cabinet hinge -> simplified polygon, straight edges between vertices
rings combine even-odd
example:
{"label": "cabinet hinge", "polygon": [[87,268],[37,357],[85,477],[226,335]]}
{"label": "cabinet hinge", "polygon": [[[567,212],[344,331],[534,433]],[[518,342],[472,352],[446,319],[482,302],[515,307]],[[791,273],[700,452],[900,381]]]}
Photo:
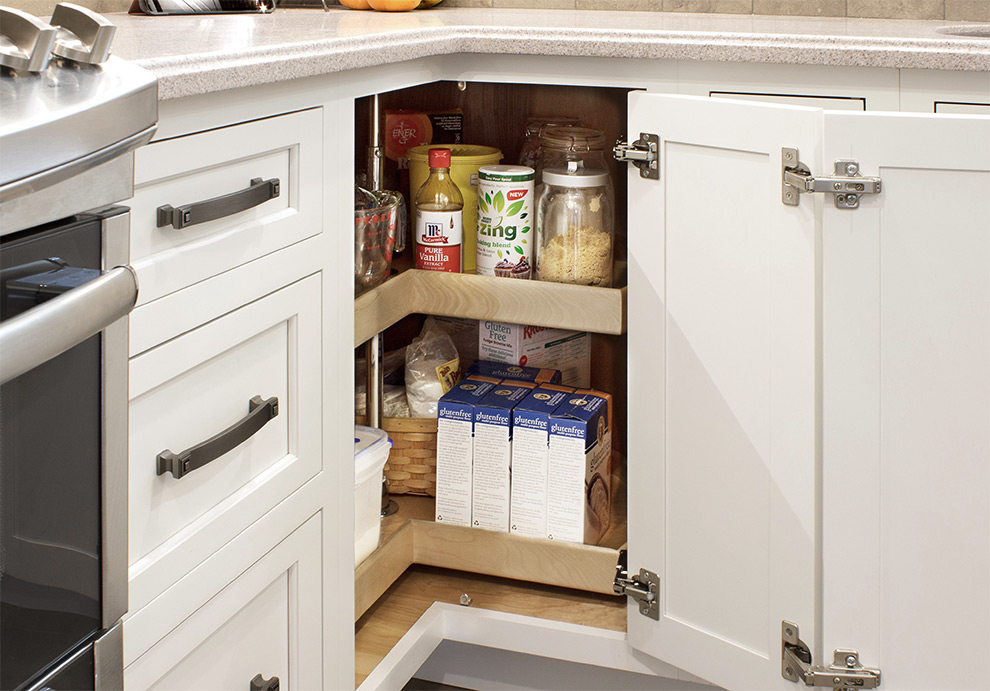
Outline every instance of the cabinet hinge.
{"label": "cabinet hinge", "polygon": [[658,135],[647,133],[640,133],[640,139],[630,144],[621,140],[617,142],[613,149],[614,158],[621,162],[631,162],[639,168],[641,178],[659,180],[659,139]]}
{"label": "cabinet hinge", "polygon": [[783,620],[782,625],[782,676],[789,681],[796,682],[803,681],[806,686],[831,688],[835,690],[862,689],[872,689],[880,686],[881,672],[878,668],[866,668],[860,664],[858,651],[849,649],[835,649],[833,663],[827,667],[823,665],[813,665],[812,655],[809,648],[799,637],[799,629],[796,624]]}
{"label": "cabinet hinge", "polygon": [[613,591],[618,595],[625,595],[634,599],[639,605],[639,609],[642,614],[655,620],[659,620],[659,577],[655,573],[641,568],[638,576],[630,576],[627,569],[627,550],[620,550],[618,561],[616,565],[616,574],[613,583]]}
{"label": "cabinet hinge", "polygon": [[865,177],[860,174],[859,161],[844,159],[836,160],[834,164],[834,175],[830,177],[814,177],[808,167],[799,160],[798,149],[785,147],[782,150],[782,200],[785,205],[798,206],[801,193],[808,192],[830,193],[834,195],[834,205],[840,209],[853,209],[858,208],[861,196],[867,194],[880,194],[882,182],[879,177]]}

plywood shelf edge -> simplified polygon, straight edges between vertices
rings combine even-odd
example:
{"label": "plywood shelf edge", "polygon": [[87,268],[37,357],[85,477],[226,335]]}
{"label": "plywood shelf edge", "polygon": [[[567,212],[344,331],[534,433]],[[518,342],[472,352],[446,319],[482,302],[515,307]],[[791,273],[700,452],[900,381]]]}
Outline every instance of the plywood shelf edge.
{"label": "plywood shelf edge", "polygon": [[626,288],[601,288],[568,284],[498,278],[465,274],[455,274],[417,270],[408,270],[391,278],[383,284],[357,297],[355,301],[355,347],[410,314],[427,314],[484,320],[489,319],[531,325],[608,334],[621,334],[625,332]]}
{"label": "plywood shelf edge", "polygon": [[550,541],[466,527],[445,525],[425,520],[414,519],[407,521],[355,570],[355,620],[361,617],[389,587],[396,580],[413,564],[443,568],[564,587],[595,593],[611,595],[618,550],[606,547]]}

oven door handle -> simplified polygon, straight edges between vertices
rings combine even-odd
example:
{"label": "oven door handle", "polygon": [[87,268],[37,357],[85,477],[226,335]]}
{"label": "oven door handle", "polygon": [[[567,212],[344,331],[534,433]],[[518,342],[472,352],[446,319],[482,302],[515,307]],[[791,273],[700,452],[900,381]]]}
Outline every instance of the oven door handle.
{"label": "oven door handle", "polygon": [[137,276],[131,266],[118,266],[98,278],[0,324],[0,384],[5,383],[52,359],[101,331],[131,311],[136,303],[138,295]]}

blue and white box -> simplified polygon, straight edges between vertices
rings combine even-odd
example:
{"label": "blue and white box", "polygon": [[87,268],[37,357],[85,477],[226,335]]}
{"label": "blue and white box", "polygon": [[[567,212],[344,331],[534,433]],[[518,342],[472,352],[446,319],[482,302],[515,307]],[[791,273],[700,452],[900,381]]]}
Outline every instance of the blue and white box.
{"label": "blue and white box", "polygon": [[472,525],[475,527],[508,533],[510,512],[510,472],[512,433],[512,413],[515,406],[529,395],[535,384],[528,382],[504,381],[492,389],[474,408],[474,453]]}
{"label": "blue and white box", "polygon": [[561,374],[559,370],[534,367],[525,367],[518,365],[493,361],[476,359],[467,370],[466,376],[479,375],[496,378],[502,380],[507,379],[517,381],[535,382],[538,386],[544,383],[559,384],[561,380]]}
{"label": "blue and white box", "polygon": [[547,506],[548,484],[549,432],[551,414],[570,397],[574,390],[570,388],[544,384],[535,389],[513,409],[512,448],[510,506],[510,523],[509,532],[526,536],[543,538],[547,537]]}
{"label": "blue and white box", "polygon": [[435,521],[470,527],[472,515],[472,488],[474,413],[475,407],[495,386],[497,381],[480,378],[464,379],[440,398],[438,408]]}
{"label": "blue and white box", "polygon": [[551,414],[548,465],[548,495],[547,538],[589,544],[598,544],[610,526],[611,502],[610,464],[611,454],[611,435],[610,394],[579,389]]}

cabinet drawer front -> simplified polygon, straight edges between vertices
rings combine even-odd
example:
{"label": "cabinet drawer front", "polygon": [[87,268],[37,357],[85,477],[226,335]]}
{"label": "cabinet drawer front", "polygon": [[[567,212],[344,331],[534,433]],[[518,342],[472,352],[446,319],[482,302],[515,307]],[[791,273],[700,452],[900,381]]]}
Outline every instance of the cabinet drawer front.
{"label": "cabinet drawer front", "polygon": [[[318,472],[321,464],[320,403],[320,274],[310,276],[130,360],[129,448],[130,610],[140,607]],[[170,472],[159,473],[158,458],[166,449],[178,455],[238,423],[249,411],[248,400],[278,398],[277,415],[218,458],[177,478]]]}
{"label": "cabinet drawer front", "polygon": [[[266,681],[278,676],[280,690],[319,688],[321,672],[320,648],[311,644],[320,640],[321,615],[320,518],[318,513],[301,526],[124,669],[125,688],[131,691],[146,689],[186,691],[190,689],[248,689],[258,673]],[[191,589],[194,583],[182,583]],[[157,601],[149,609],[158,609]]]}
{"label": "cabinet drawer front", "polygon": [[[139,304],[147,303],[169,293],[319,233],[322,220],[322,109],[313,109],[154,143],[138,150],[135,161],[135,194],[131,201],[131,264],[137,269],[140,287]],[[200,203],[233,194],[212,211],[220,217],[180,228],[168,224],[159,228],[159,206],[168,205],[177,208]],[[269,194],[246,193],[253,179],[278,180],[278,196],[264,201]],[[195,210],[191,217],[192,221],[203,212]]]}

